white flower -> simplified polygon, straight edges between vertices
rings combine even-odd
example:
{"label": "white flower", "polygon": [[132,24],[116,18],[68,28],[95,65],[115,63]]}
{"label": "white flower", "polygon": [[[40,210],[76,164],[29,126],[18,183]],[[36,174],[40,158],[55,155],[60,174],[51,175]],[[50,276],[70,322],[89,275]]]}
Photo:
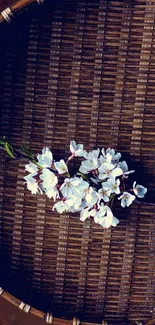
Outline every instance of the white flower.
{"label": "white flower", "polygon": [[45,167],[42,171],[42,174],[40,175],[40,179],[43,180],[42,185],[43,189],[44,189],[46,194],[49,199],[53,198],[55,202],[56,198],[59,198],[59,193],[56,187],[57,183],[58,183],[58,179],[53,172],[46,168]]}
{"label": "white flower", "polygon": [[114,215],[113,217],[112,226],[115,227],[116,227],[119,222],[119,221]]}
{"label": "white flower", "polygon": [[120,194],[120,190],[119,185],[120,185],[120,181],[119,179],[111,178],[109,179],[105,182],[102,183],[102,187],[106,189],[110,189],[110,195],[111,193]]}
{"label": "white flower", "polygon": [[79,169],[80,172],[84,174],[87,174],[92,171],[97,169],[99,165],[98,159],[93,158],[95,159],[91,160],[93,161],[87,160],[82,161],[81,165]]}
{"label": "white flower", "polygon": [[[126,191],[120,194],[120,180],[118,177],[123,175],[122,179],[127,178],[129,174],[134,172],[134,170],[129,171],[126,161],[119,162],[121,154],[110,148],[106,149],[96,149],[89,152],[85,152],[83,144],[77,144],[74,140],[70,142],[70,148],[71,154],[66,163],[62,158],[60,161],[54,162],[52,152],[46,147],[42,149],[42,153],[37,155],[38,162],[34,163],[30,162],[25,166],[25,170],[29,172],[30,174],[24,177],[28,188],[32,194],[36,194],[45,192],[49,199],[53,198],[53,200],[59,199],[59,201],[54,204],[53,209],[60,213],[67,212],[80,212],[80,220],[83,221],[90,217],[94,218],[94,222],[100,225],[104,228],[115,227],[120,221],[116,218],[115,218],[107,202],[108,202],[114,199],[115,195],[120,195],[119,200],[121,200],[121,206],[126,207],[130,206],[137,196],[142,199],[148,190],[144,187],[134,182],[132,191],[135,195],[131,194]],[[67,163],[74,157],[83,157],[84,159],[81,163],[78,173],[73,177],[69,178],[68,168]],[[81,173],[87,174],[91,173],[91,175],[81,177]],[[41,168],[41,173],[38,169]],[[38,177],[35,176],[39,173]],[[64,179],[62,184],[62,178]]]}
{"label": "white flower", "polygon": [[70,212],[74,212],[81,211],[81,209],[82,209],[86,206],[82,204],[82,198],[77,196],[78,197],[74,196],[72,196],[68,198],[65,201],[65,203],[69,206],[69,210]]}
{"label": "white flower", "polygon": [[119,222],[119,220],[115,217],[114,216],[110,208],[108,207],[110,206],[105,206],[106,212],[106,216],[102,222],[101,221],[100,225],[105,228],[109,228],[111,226],[116,227]]}
{"label": "white flower", "polygon": [[71,198],[64,200],[62,200],[54,204],[53,209],[53,210],[56,209],[58,213],[69,212],[74,212],[72,213],[79,211],[81,211],[81,209],[82,207],[82,212],[83,211],[83,207],[82,206],[80,209],[81,199],[78,200],[78,199],[72,196]]}
{"label": "white flower", "polygon": [[53,198],[54,200],[55,201],[58,197],[59,199],[59,192],[56,187],[50,187],[46,188],[45,192],[46,194],[49,199]]}
{"label": "white flower", "polygon": [[95,210],[93,214],[94,220],[95,223],[100,224],[103,219],[104,215],[105,217],[106,211],[105,206],[103,203],[99,206],[98,210]]}
{"label": "white flower", "polygon": [[34,179],[32,174],[30,174],[24,177],[24,178],[26,181],[27,187],[29,191],[31,191],[32,194],[41,194],[43,193],[36,180]]}
{"label": "white flower", "polygon": [[136,196],[140,198],[143,198],[147,191],[147,188],[143,187],[144,186],[137,184],[137,186],[135,181],[133,185],[133,190]]}
{"label": "white flower", "polygon": [[102,188],[98,190],[99,198],[99,202],[102,200],[104,200],[104,202],[109,202],[109,197],[111,193],[111,189],[105,188],[107,187],[102,187]]}
{"label": "white flower", "polygon": [[76,198],[75,200],[71,198],[66,201],[66,202],[70,207],[70,212],[75,213],[73,212],[78,212],[82,210],[83,210],[83,206],[82,208],[81,205],[82,199],[80,198]]}
{"label": "white flower", "polygon": [[123,173],[121,168],[117,167],[116,167],[111,171],[109,176],[112,178],[115,178],[121,176]]}
{"label": "white flower", "polygon": [[125,207],[128,206],[126,207],[130,206],[135,199],[135,196],[127,192],[125,192],[117,199],[121,200],[121,206],[123,207]]}
{"label": "white flower", "polygon": [[82,198],[85,194],[85,190],[87,189],[89,185],[88,182],[87,182],[80,178],[76,177],[72,178],[67,178],[65,179],[63,184],[61,185],[60,190],[65,198],[78,197]]}
{"label": "white flower", "polygon": [[81,203],[79,207],[80,208],[75,209],[76,213],[78,210],[78,212],[84,210],[85,208],[89,208],[88,207],[87,203],[85,199],[82,199]]}
{"label": "white flower", "polygon": [[[105,156],[101,155],[99,158],[99,166],[100,166],[106,162],[111,163],[111,156],[109,156],[106,158]],[[107,160],[107,158],[108,158],[108,159]]]}
{"label": "white flower", "polygon": [[32,174],[33,174],[33,176],[37,175],[38,171],[38,167],[34,164],[35,163],[29,162],[30,163],[25,165],[25,170]]}
{"label": "white flower", "polygon": [[122,169],[123,173],[122,173],[125,178],[128,178],[128,176],[125,176],[131,173],[134,173],[136,171],[134,170],[128,171],[128,166],[126,162],[127,161],[123,161],[119,163],[118,162],[118,167],[120,167]]}
{"label": "white flower", "polygon": [[97,160],[99,156],[100,152],[100,149],[96,149],[91,151],[87,153],[86,154],[86,159],[92,162],[94,159]]}
{"label": "white flower", "polygon": [[115,227],[119,222],[120,221],[116,218],[114,216],[109,206],[102,204],[100,207],[99,211],[97,211],[95,217],[94,216],[94,221],[99,224],[104,228],[110,228],[108,227],[113,226]]}
{"label": "white flower", "polygon": [[70,142],[70,150],[72,154],[73,155],[77,157],[83,156],[84,155],[85,157],[85,151],[83,149],[83,144],[76,144],[76,143],[74,140]]}
{"label": "white flower", "polygon": [[89,206],[90,207],[94,206],[97,202],[98,200],[98,193],[91,187],[89,187],[86,191],[85,199],[87,203]]}
{"label": "white flower", "polygon": [[103,156],[100,157],[101,162],[108,161],[106,162],[111,162],[115,164],[118,163],[118,162],[121,157],[121,153],[118,152],[117,154],[114,149],[108,148],[105,152],[105,150],[103,147],[101,151]]}
{"label": "white flower", "polygon": [[64,160],[62,158],[59,162],[55,162],[54,165],[59,174],[69,173],[68,172],[68,168]]}
{"label": "white flower", "polygon": [[78,188],[78,192],[80,197],[83,198],[87,192],[88,187],[89,189],[89,184],[86,180],[85,182],[82,178],[79,178],[74,177],[74,181],[75,179],[76,178],[76,184],[78,185],[76,185]]}
{"label": "white flower", "polygon": [[65,201],[58,201],[60,202],[55,203],[52,210],[54,211],[56,209],[59,214],[60,212],[60,214],[64,212],[68,212],[70,208],[66,203]]}
{"label": "white flower", "polygon": [[86,219],[90,217],[91,213],[89,206],[88,208],[83,209],[80,213],[80,219],[81,221],[85,221]]}
{"label": "white flower", "polygon": [[120,184],[120,180],[119,179],[115,180],[116,179],[112,178],[109,180],[111,184],[111,189],[112,193],[119,194],[120,194],[120,186],[119,188]]}
{"label": "white flower", "polygon": [[41,167],[46,168],[50,168],[52,164],[53,160],[53,156],[50,150],[48,149],[50,148],[45,148],[45,146],[42,150],[42,154],[39,154],[37,155],[38,163]]}
{"label": "white flower", "polygon": [[70,178],[67,178],[63,181],[65,182],[61,185],[60,190],[62,193],[63,197],[67,198],[72,196],[76,196],[77,194],[76,188],[72,183],[73,178],[72,180],[72,178],[68,179]]}
{"label": "white flower", "polygon": [[40,178],[42,181],[43,179],[42,186],[47,189],[53,187],[58,183],[58,179],[53,172],[46,168],[45,167],[42,171],[42,175],[41,173]]}
{"label": "white flower", "polygon": [[109,177],[109,176],[111,172],[111,170],[113,170],[115,166],[116,165],[114,165],[111,163],[106,162],[102,164],[99,168],[99,179],[103,180]]}
{"label": "white flower", "polygon": [[114,178],[119,176],[123,174],[122,169],[118,167],[115,167],[115,165],[111,163],[106,162],[102,164],[99,168],[99,179],[103,180],[109,178]]}
{"label": "white flower", "polygon": [[96,177],[97,178],[91,177],[90,176],[90,180],[95,184],[97,185],[102,181],[100,179]]}
{"label": "white flower", "polygon": [[106,159],[106,151],[104,147],[103,149],[102,147],[101,152],[104,158],[105,157]]}
{"label": "white flower", "polygon": [[121,157],[121,153],[117,152],[114,151],[116,150],[109,148],[106,150],[106,154],[108,154],[109,153],[112,157],[112,161],[113,163],[117,163],[120,159]]}
{"label": "white flower", "polygon": [[86,160],[84,162],[83,160],[79,169],[80,172],[84,174],[87,174],[92,171],[97,169],[98,168],[100,163],[98,158],[100,151],[101,150],[97,149],[85,154],[85,156]]}

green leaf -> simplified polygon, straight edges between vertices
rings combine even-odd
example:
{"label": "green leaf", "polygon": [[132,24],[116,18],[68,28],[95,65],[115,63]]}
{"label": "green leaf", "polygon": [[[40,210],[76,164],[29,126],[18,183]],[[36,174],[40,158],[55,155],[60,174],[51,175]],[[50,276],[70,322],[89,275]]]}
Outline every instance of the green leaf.
{"label": "green leaf", "polygon": [[0,140],[0,145],[4,147],[5,147],[6,140],[6,136],[3,136]]}
{"label": "green leaf", "polygon": [[0,144],[1,146],[5,146],[5,142],[2,140],[0,140]]}
{"label": "green leaf", "polygon": [[34,159],[34,154],[32,154],[31,150],[27,148],[22,145],[20,147],[21,150],[28,158],[33,159]]}
{"label": "green leaf", "polygon": [[13,149],[11,145],[7,142],[5,144],[5,148],[8,154],[11,158],[15,158],[13,151]]}

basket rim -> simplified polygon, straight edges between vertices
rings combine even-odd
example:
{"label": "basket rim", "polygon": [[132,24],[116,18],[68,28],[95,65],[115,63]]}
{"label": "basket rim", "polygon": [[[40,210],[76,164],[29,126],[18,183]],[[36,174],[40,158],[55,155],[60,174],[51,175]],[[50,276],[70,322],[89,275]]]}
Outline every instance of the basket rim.
{"label": "basket rim", "polygon": [[[56,325],[56,324],[73,325],[94,325],[108,325],[109,321],[102,320],[101,323],[93,323],[82,321],[81,323],[80,321],[77,317],[73,317],[72,321],[67,319],[62,318],[54,317],[54,315],[48,311],[47,313],[41,311],[25,303],[16,297],[6,291],[1,287],[0,288],[0,297],[1,297],[6,301],[13,305],[17,308],[26,313],[32,315],[45,321],[45,323]],[[145,324],[146,325],[155,325],[155,318],[153,318],[143,323],[141,321],[137,320],[130,320],[126,319],[125,322],[126,324],[135,325],[133,324],[141,325]],[[115,321],[114,320],[109,322],[111,323]],[[121,325],[121,321],[120,320],[120,325]]]}
{"label": "basket rim", "polygon": [[[52,324],[54,325],[54,323],[59,324],[60,321],[62,325],[64,320],[65,324],[66,325],[71,325],[71,320],[69,320],[61,318],[54,317],[53,314],[48,311],[47,313],[41,311],[25,303],[16,297],[6,291],[1,287],[0,288],[0,296],[6,301],[10,303],[22,311],[28,314],[28,313],[45,321],[45,323]],[[80,325],[80,321],[78,318],[74,317],[73,316],[72,323],[74,325]],[[96,323],[95,323],[95,325],[101,325]],[[103,321],[102,323],[104,324]],[[89,323],[84,323],[87,324]],[[90,322],[89,324],[91,324]]]}
{"label": "basket rim", "polygon": [[4,22],[5,20],[9,24],[14,16],[14,14],[23,9],[26,7],[27,7],[36,2],[39,4],[44,4],[42,3],[46,0],[20,0],[16,1],[11,5],[9,7],[9,5],[0,12],[0,23]]}

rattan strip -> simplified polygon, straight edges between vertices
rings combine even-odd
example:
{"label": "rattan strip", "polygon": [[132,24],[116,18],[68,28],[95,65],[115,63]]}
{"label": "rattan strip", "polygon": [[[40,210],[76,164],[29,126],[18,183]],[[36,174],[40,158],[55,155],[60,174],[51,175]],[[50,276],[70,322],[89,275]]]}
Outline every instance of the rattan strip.
{"label": "rattan strip", "polygon": [[133,127],[132,131],[131,146],[131,154],[135,156],[136,156],[136,160],[138,160],[138,155],[140,160],[141,152],[141,146],[143,130],[143,125],[145,105],[145,101],[147,89],[147,84],[148,76],[150,61],[152,43],[153,39],[154,29],[154,24],[155,14],[150,12],[150,8],[149,7],[148,9],[146,5],[145,11],[144,24],[144,28],[142,37],[141,48],[139,67],[139,72],[138,74],[137,85],[135,103],[134,108],[135,106],[134,112]]}
{"label": "rattan strip", "polygon": [[[12,65],[13,61],[11,57],[7,55],[5,57],[5,61],[3,65],[3,74],[4,78],[2,83],[3,93],[1,100],[2,107],[1,110],[1,131],[5,137],[8,133],[10,128],[11,103],[12,85],[12,76],[11,78],[12,71]],[[1,232],[0,241],[2,246],[4,242],[5,244],[9,245],[11,241],[11,236],[9,234],[7,240],[6,237],[7,237],[6,232],[8,231],[3,229],[3,214],[5,210],[6,212],[6,206],[3,204],[9,194],[7,190],[4,185],[5,181],[7,178],[8,174],[4,171],[6,166],[6,158],[3,152],[1,150],[0,154],[1,158],[0,157],[1,165],[1,171],[0,175],[1,181],[1,192],[0,190],[1,198],[1,203],[0,234]],[[10,221],[7,225],[7,229],[12,226],[11,225],[11,220]],[[12,173],[13,172],[10,172],[10,178]],[[11,213],[9,216],[10,218],[11,219]]]}
{"label": "rattan strip", "polygon": [[89,244],[90,234],[90,222],[86,223],[88,224],[83,225],[82,236],[81,248],[80,257],[79,277],[78,284],[78,290],[76,306],[77,310],[82,311],[85,305],[86,291],[86,287],[88,272],[88,267],[87,269],[88,263]]}
{"label": "rattan strip", "polygon": [[101,0],[99,3],[98,15],[97,20],[97,26],[96,47],[95,55],[94,70],[94,74],[93,83],[92,88],[93,86],[92,101],[91,117],[90,126],[90,140],[89,138],[90,144],[90,149],[93,149],[97,144],[97,133],[93,130],[97,128],[99,115],[98,112],[100,104],[100,99],[101,91],[100,93],[101,85],[102,74],[103,56],[103,51],[102,51],[104,43],[104,37],[105,37],[104,33],[106,17],[107,5],[107,3],[105,3]]}
{"label": "rattan strip", "polygon": [[[5,137],[7,135],[9,126],[9,123],[8,118],[10,114],[10,109],[9,104],[10,94],[8,89],[10,85],[9,84],[7,88],[6,76],[3,84],[4,85],[7,95],[8,103],[7,105],[4,104],[3,108],[1,111],[2,122],[1,124],[1,130]],[[0,213],[1,217],[3,214],[3,210],[4,206],[3,207],[4,195],[4,190],[5,172],[4,173],[5,165],[5,156],[3,152],[1,150],[0,153],[0,166],[1,170],[0,177],[0,194],[1,192],[0,201]],[[2,216],[0,219],[0,245],[2,245]],[[4,123],[3,122],[4,120],[5,122],[5,118],[8,122]],[[11,79],[10,82],[11,84]],[[2,100],[3,102],[3,99]]]}
{"label": "rattan strip", "polygon": [[[55,10],[53,14],[53,23],[52,21],[53,32],[51,36],[51,40],[50,57],[51,59],[49,69],[49,79],[48,90],[49,88],[48,95],[49,95],[48,100],[47,114],[51,113],[50,114],[49,119],[46,119],[48,136],[47,135],[47,140],[51,143],[55,133],[54,126],[53,122],[54,122],[56,106],[57,106],[57,96],[59,77],[59,70],[60,50],[62,39],[62,23],[63,11],[60,6],[59,10]],[[64,290],[64,281],[66,265],[66,259],[67,243],[69,220],[69,216],[65,215],[64,214],[63,218],[59,217],[58,236],[58,245],[57,250],[56,261],[55,281],[53,291],[53,299],[56,304],[62,305],[63,301]],[[52,99],[52,108],[50,105]],[[55,23],[58,19],[59,23]],[[54,80],[52,79],[54,75]]]}
{"label": "rattan strip", "polygon": [[[82,46],[84,34],[85,18],[86,7],[86,3],[84,0],[81,4],[79,1],[77,8],[75,20],[75,25],[74,29],[75,31],[74,35],[75,39],[74,40],[74,44],[72,60],[71,84],[69,98],[69,110],[68,123],[67,130],[68,128],[67,137],[68,142],[72,139],[76,137],[76,125],[78,110],[78,97],[79,93],[78,93],[80,78],[81,60]],[[68,150],[67,146],[66,145],[66,150]]]}
{"label": "rattan strip", "polygon": [[[52,141],[54,134],[54,121],[56,112],[57,102],[58,82],[59,82],[60,60],[60,51],[62,39],[61,40],[62,34],[62,24],[63,12],[62,8],[57,9],[53,11],[52,22],[52,31],[50,31],[49,26],[47,26],[49,30],[50,44],[49,52],[50,50],[50,52],[48,72],[48,83],[47,88],[48,86],[47,99],[46,116],[45,120],[46,140],[46,145],[50,147],[52,146]],[[48,49],[48,38],[47,40],[47,44],[44,44],[43,48],[47,47]]]}
{"label": "rattan strip", "polygon": [[119,41],[118,54],[116,79],[114,95],[113,102],[113,110],[112,114],[113,116],[112,125],[112,129],[111,133],[112,137],[112,146],[116,148],[118,147],[119,143],[119,132],[121,120],[122,111],[123,107],[122,108],[123,92],[125,79],[126,65],[128,49],[128,40],[130,36],[132,11],[129,3],[126,3],[123,9],[122,14],[122,18],[120,22],[120,36]]}
{"label": "rattan strip", "polygon": [[108,230],[103,238],[102,243],[101,257],[101,261],[99,264],[99,273],[98,275],[99,277],[97,295],[97,299],[98,303],[96,307],[96,313],[100,315],[102,315],[103,312],[106,299],[106,286],[108,275],[108,270],[110,254],[110,248],[111,234],[111,230]]}
{"label": "rattan strip", "polygon": [[56,273],[55,278],[54,297],[55,304],[62,305],[63,300],[64,288],[64,283],[66,264],[66,255],[68,240],[68,232],[69,220],[69,216],[67,215],[62,216],[64,217],[60,217],[59,228],[58,247],[56,261]]}
{"label": "rattan strip", "polygon": [[[39,19],[35,18],[31,20],[29,32],[28,51],[30,55],[27,61],[26,87],[25,88],[25,104],[27,113],[27,120],[25,117],[25,131],[27,131],[27,138],[25,133],[25,142],[27,147],[30,148],[30,139],[31,139],[34,122],[33,116],[33,109],[36,104],[36,100],[35,91],[37,79],[36,74],[37,76],[37,65],[36,67],[37,53],[39,48],[38,31],[39,26],[38,25],[38,20]],[[43,197],[37,197],[36,202],[35,209],[33,210],[36,216],[35,220],[34,229],[34,250],[32,266],[33,270],[33,279],[35,286],[39,290],[42,277],[42,256],[43,248],[44,232],[45,214],[45,209],[46,199]],[[50,316],[46,318],[49,319]],[[31,40],[36,40],[34,41]]]}
{"label": "rattan strip", "polygon": [[[127,315],[128,311],[129,300],[131,288],[131,283],[130,279],[132,279],[133,265],[134,257],[134,253],[136,242],[137,231],[136,226],[138,222],[138,210],[134,209],[136,210],[132,211],[130,220],[128,224],[125,232],[124,251],[122,258],[122,266],[120,282],[119,296],[118,303],[118,312],[121,316],[122,314]],[[128,263],[125,262],[128,261]]]}

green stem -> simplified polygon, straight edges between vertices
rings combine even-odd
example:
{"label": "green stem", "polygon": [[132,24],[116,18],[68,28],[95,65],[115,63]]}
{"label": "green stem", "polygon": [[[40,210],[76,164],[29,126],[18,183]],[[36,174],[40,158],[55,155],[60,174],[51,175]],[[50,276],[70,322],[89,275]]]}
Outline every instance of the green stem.
{"label": "green stem", "polygon": [[[36,161],[35,162],[34,155],[30,153],[28,155],[24,150],[24,146],[23,148],[22,146],[20,151],[14,150],[13,149],[11,145],[6,141],[0,141],[0,148],[6,152],[10,158],[18,159],[23,158],[27,159],[35,164],[38,168],[43,169],[42,165],[41,167]],[[28,150],[27,151],[28,153]]]}
{"label": "green stem", "polygon": [[82,173],[80,172],[77,173],[81,175],[83,179],[87,180],[87,182],[89,182],[88,177]]}
{"label": "green stem", "polygon": [[112,207],[116,194],[113,194],[111,200],[110,204],[110,208],[112,208]]}

